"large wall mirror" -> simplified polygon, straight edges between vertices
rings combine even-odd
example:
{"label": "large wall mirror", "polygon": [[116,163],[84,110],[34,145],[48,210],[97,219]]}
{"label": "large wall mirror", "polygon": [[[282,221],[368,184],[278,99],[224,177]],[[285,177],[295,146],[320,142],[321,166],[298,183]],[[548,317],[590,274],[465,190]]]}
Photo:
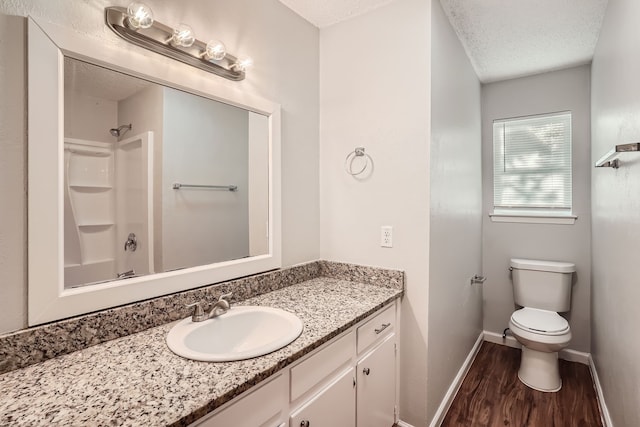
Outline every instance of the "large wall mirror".
{"label": "large wall mirror", "polygon": [[279,170],[279,105],[240,91],[215,77],[167,59],[144,57],[133,48],[101,47],[53,24],[29,21],[29,325],[37,324],[280,267]]}

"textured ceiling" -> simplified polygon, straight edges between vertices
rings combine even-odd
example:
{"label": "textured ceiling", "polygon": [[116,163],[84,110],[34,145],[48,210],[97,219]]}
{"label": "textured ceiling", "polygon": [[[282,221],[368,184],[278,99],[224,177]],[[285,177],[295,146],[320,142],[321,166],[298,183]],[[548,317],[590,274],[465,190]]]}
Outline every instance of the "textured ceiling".
{"label": "textured ceiling", "polygon": [[[591,62],[608,0],[439,0],[462,43],[481,82],[489,82],[524,76],[583,64]],[[364,13],[389,3],[394,0],[279,0],[284,4],[317,27],[322,28]]]}
{"label": "textured ceiling", "polygon": [[317,27],[321,28],[326,27],[345,20],[365,13],[376,8],[389,3],[394,0],[281,0],[279,1],[307,20]]}
{"label": "textured ceiling", "polygon": [[150,82],[107,69],[94,65],[65,57],[65,87],[72,87],[77,91],[89,96],[114,101],[119,101],[126,98],[151,85]]}
{"label": "textured ceiling", "polygon": [[489,82],[539,73],[587,63],[591,61],[602,23],[608,0],[441,0],[444,10],[463,44],[481,82]]}

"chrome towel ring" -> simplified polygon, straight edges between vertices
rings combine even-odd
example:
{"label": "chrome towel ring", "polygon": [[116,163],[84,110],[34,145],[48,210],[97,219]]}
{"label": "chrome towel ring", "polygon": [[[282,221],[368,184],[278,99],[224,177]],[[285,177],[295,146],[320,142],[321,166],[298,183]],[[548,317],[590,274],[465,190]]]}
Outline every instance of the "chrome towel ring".
{"label": "chrome towel ring", "polygon": [[[361,174],[373,163],[373,159],[369,155],[365,153],[365,147],[356,147],[353,151],[348,154],[345,159],[345,171],[352,176],[356,176]],[[364,157],[364,162],[363,166],[359,169],[354,171],[354,160],[359,157]]]}

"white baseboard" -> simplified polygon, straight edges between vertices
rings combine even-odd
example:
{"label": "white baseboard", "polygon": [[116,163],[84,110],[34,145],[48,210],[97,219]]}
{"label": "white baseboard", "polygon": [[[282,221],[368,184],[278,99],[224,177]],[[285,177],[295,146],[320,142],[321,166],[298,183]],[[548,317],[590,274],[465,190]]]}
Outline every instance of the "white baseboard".
{"label": "white baseboard", "polygon": [[580,363],[585,365],[590,366],[590,353],[587,353],[575,350],[569,349],[564,349],[559,352],[559,357],[562,359],[567,361]]}
{"label": "white baseboard", "polygon": [[[503,339],[502,334],[488,331],[484,331],[484,340],[493,343],[504,345],[511,347],[521,349],[521,344],[511,335],[507,335],[507,337]],[[591,354],[570,349],[564,349],[559,352],[559,357],[564,360],[581,363],[590,366],[589,358]]]}
{"label": "white baseboard", "polygon": [[413,426],[400,420],[398,420],[397,425],[400,427],[413,427]]}
{"label": "white baseboard", "polygon": [[513,336],[509,335],[505,338],[502,337],[502,334],[497,333],[488,331],[483,331],[483,336],[485,341],[510,347],[520,349],[521,345]]}
{"label": "white baseboard", "polygon": [[594,361],[590,353],[588,356],[589,362],[589,366],[595,389],[597,394],[597,398],[601,413],[603,425],[605,427],[614,427],[607,407],[605,401],[604,396],[599,379]]}
{"label": "white baseboard", "polygon": [[430,424],[430,427],[437,427],[441,425],[459,389],[477,354],[484,339],[484,333],[481,332],[459,371],[451,384],[445,396],[439,406]]}

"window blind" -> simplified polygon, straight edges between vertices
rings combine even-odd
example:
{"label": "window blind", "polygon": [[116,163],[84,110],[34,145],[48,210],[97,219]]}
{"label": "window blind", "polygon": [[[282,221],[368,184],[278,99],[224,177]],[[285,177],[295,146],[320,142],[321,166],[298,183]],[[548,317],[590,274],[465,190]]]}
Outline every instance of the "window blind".
{"label": "window blind", "polygon": [[493,125],[494,159],[494,211],[530,210],[535,211],[550,211],[560,213],[570,213],[572,208],[571,122],[571,112],[564,112],[551,114],[512,119],[496,120]]}

